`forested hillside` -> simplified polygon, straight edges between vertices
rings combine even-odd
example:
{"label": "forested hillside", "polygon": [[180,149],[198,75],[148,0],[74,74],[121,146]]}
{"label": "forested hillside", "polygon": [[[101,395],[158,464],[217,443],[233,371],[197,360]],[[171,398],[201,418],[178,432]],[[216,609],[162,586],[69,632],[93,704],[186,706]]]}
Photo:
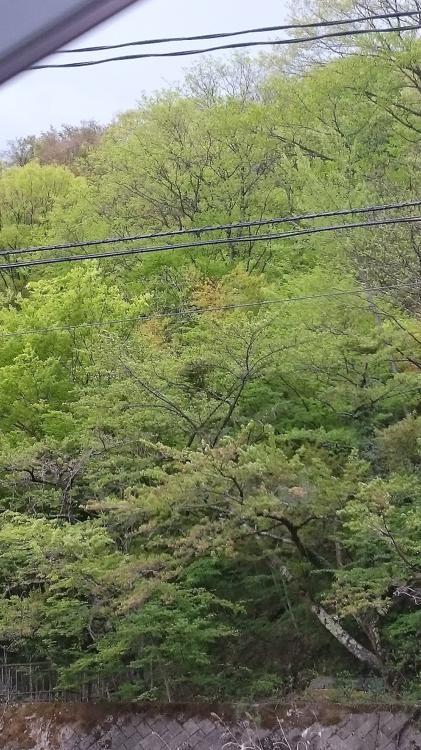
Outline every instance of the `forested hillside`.
{"label": "forested hillside", "polygon": [[[421,198],[421,43],[415,32],[363,35],[259,57],[236,56],[220,64],[212,58],[191,68],[183,90],[160,92],[103,129],[90,123],[15,142],[0,169],[0,644],[7,662],[45,662],[58,667],[63,685],[74,686],[100,677],[120,682],[119,697],[146,699],[260,699],[303,688],[316,673],[381,674],[392,692],[420,697],[421,565],[421,333],[420,312],[421,226],[412,221],[275,238],[280,232],[420,215],[420,206],[198,232],[107,245],[77,246],[82,241],[230,224],[415,201]],[[73,256],[219,239],[220,244],[72,262]],[[367,8],[342,4],[311,10],[312,17],[367,14]],[[12,264],[64,256],[68,262],[8,268]],[[16,249],[64,243],[74,247],[17,254]]]}

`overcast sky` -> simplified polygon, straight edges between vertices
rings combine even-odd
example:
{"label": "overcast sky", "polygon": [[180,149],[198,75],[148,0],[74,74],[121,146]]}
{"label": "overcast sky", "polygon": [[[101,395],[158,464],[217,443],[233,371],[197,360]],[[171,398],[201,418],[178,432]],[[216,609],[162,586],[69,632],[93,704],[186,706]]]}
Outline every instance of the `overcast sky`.
{"label": "overcast sky", "polygon": [[[184,69],[200,58],[192,57],[117,62],[90,68],[61,70],[42,70],[22,74],[0,88],[0,148],[4,147],[7,141],[23,135],[36,134],[52,126],[92,119],[108,123],[116,114],[135,105],[144,91],[148,93],[182,79]],[[79,39],[83,46],[116,43],[154,37],[181,36],[279,24],[284,22],[286,17],[287,0],[143,0]]]}

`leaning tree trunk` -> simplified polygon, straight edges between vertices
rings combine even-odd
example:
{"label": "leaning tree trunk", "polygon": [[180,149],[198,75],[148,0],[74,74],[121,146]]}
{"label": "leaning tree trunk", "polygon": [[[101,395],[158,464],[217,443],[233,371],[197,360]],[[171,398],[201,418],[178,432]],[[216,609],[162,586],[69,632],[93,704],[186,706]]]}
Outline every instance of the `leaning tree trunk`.
{"label": "leaning tree trunk", "polygon": [[311,609],[321,623],[336,639],[344,647],[356,658],[360,661],[381,672],[384,669],[382,663],[378,656],[363,646],[347,633],[340,623],[327,612],[321,605],[312,603]]}

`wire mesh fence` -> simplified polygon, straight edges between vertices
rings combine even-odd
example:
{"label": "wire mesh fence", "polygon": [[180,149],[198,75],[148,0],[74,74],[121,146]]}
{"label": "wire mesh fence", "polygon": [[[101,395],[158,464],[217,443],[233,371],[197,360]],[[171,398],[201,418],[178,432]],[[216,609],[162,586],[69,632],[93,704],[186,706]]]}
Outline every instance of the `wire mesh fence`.
{"label": "wire mesh fence", "polygon": [[128,671],[121,675],[106,679],[86,680],[81,678],[79,685],[70,689],[61,687],[57,670],[46,663],[33,663],[16,664],[0,663],[0,704],[4,704],[28,702],[89,702],[105,700],[111,700],[122,681],[132,679],[137,675],[132,671]]}

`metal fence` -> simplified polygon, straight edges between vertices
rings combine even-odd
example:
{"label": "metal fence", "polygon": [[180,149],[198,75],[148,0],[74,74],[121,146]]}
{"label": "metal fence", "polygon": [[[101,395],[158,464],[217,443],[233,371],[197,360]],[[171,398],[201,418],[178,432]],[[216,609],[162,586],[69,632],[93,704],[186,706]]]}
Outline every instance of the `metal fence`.
{"label": "metal fence", "polygon": [[0,702],[4,703],[17,702],[27,700],[52,700],[53,689],[55,682],[55,678],[52,671],[47,668],[45,664],[8,664],[2,663],[0,666]]}
{"label": "metal fence", "polygon": [[[55,701],[66,702],[85,702],[105,700],[109,700],[118,688],[122,681],[122,677],[108,680],[98,679],[94,681],[81,681],[80,687],[73,689],[64,689],[59,686],[59,678],[57,670],[44,663],[30,663],[14,664],[0,663],[0,704],[35,702],[51,702]],[[124,681],[134,677],[131,672],[124,676]]]}

